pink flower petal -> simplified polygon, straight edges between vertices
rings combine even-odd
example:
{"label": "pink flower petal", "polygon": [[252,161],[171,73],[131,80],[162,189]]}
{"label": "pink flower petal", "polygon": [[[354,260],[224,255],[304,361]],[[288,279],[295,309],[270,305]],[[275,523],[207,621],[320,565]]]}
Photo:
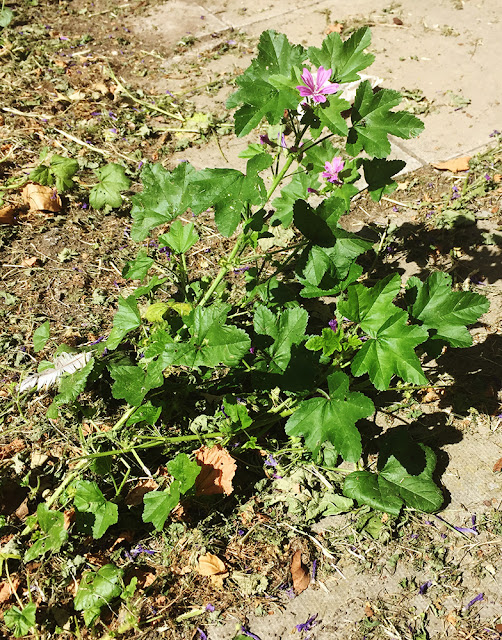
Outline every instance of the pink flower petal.
{"label": "pink flower petal", "polygon": [[339,89],[339,85],[335,83],[331,83],[321,89],[322,93],[326,95],[328,94],[332,94],[337,93]]}
{"label": "pink flower petal", "polygon": [[306,68],[303,68],[303,73],[301,77],[306,86],[310,88],[312,90],[310,91],[315,91],[316,87],[315,84],[314,79],[310,71]]}
{"label": "pink flower petal", "polygon": [[328,83],[331,76],[331,69],[327,70],[324,69],[323,66],[320,66],[317,72],[317,87],[321,90],[323,86],[327,81]]}

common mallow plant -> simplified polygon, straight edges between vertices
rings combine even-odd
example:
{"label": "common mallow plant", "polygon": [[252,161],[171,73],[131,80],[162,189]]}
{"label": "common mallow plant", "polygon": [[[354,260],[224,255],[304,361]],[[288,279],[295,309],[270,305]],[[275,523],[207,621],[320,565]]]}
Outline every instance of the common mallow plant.
{"label": "common mallow plant", "polygon": [[[392,429],[371,443],[363,439],[357,425],[373,416],[378,394],[393,385],[414,389],[429,385],[420,360],[424,353],[437,358],[446,347],[467,347],[472,343],[467,327],[489,308],[486,298],[472,292],[452,290],[451,276],[440,272],[403,282],[397,272],[369,285],[363,277],[362,256],[372,252],[372,241],[344,229],[340,224],[362,182],[374,202],[396,189],[394,177],[406,163],[388,159],[391,135],[406,139],[419,135],[424,125],[415,115],[397,109],[402,95],[390,89],[373,89],[368,79],[360,82],[352,103],[343,98],[344,87],[360,80],[359,72],[370,65],[375,57],[367,51],[371,32],[363,27],[344,42],[336,32],[327,36],[320,48],[292,45],[284,35],[268,30],[260,38],[257,57],[236,81],[237,89],[226,105],[235,110],[235,134],[252,138],[240,157],[246,160],[246,171],[226,168],[197,170],[185,161],[169,172],[160,164],[146,164],[141,171],[142,191],[133,197],[131,238],[142,243],[156,227],[163,227],[156,241],[171,252],[169,270],[143,249],[124,270],[124,277],[143,280],[142,286],[120,300],[108,340],[88,348],[94,357],[82,360],[82,369],[63,379],[48,415],[55,417],[60,405],[75,402],[88,383],[110,384],[112,396],[125,404],[124,416],[112,432],[120,434],[133,424],[144,439],[128,436],[119,450],[101,450],[100,457],[149,447],[184,448],[167,466],[174,480],[169,489],[146,494],[143,518],[160,530],[182,494],[192,490],[199,468],[190,456],[193,442],[237,443],[244,448],[263,446],[268,437],[293,439],[311,460],[332,469],[342,461],[355,465],[344,481],[345,504],[362,503],[395,515],[404,505],[429,512],[440,509],[443,495],[432,479],[436,460],[433,450]],[[219,257],[219,270],[211,277],[194,278],[189,266],[190,256],[203,248],[192,217],[211,208],[218,232],[228,239],[228,253]],[[380,451],[376,468],[366,466],[366,451]],[[269,245],[280,234],[291,239],[288,247]]]}

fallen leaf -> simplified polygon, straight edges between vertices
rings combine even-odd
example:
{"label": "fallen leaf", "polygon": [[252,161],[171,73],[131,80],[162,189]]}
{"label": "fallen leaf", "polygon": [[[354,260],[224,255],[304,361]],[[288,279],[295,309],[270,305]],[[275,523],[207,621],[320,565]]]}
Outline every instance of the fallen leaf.
{"label": "fallen leaf", "polygon": [[141,589],[145,589],[149,587],[156,580],[157,574],[153,571],[139,567],[134,567],[127,575],[128,580],[134,577],[138,578],[137,579],[137,587]]}
{"label": "fallen leaf", "polygon": [[33,211],[40,211],[59,212],[62,207],[61,199],[58,195],[56,190],[50,187],[36,184],[34,183],[28,183],[23,189],[22,194],[23,200],[29,207]]}
{"label": "fallen leaf", "polygon": [[24,441],[19,438],[15,438],[13,441],[7,444],[0,446],[0,460],[2,460],[10,458],[17,453],[25,449],[26,447]]}
{"label": "fallen leaf", "polygon": [[498,174],[498,173],[493,175],[493,181],[496,183],[500,183],[502,180],[502,174]]}
{"label": "fallen leaf", "polygon": [[195,459],[201,470],[195,482],[196,491],[196,495],[206,495],[223,494],[230,495],[233,491],[232,481],[237,467],[235,461],[231,456],[227,450],[220,445],[216,445],[211,448],[204,446],[195,451]]}
{"label": "fallen leaf", "polygon": [[23,521],[29,515],[28,500],[26,497],[25,500],[21,503],[17,509],[16,508],[15,514],[19,519]]}
{"label": "fallen leaf", "polygon": [[375,616],[374,612],[369,602],[367,602],[365,603],[364,612],[366,617],[371,619],[372,618]]}
{"label": "fallen leaf", "polygon": [[18,212],[18,208],[12,205],[8,205],[0,208],[0,224],[11,225],[15,223],[16,213]]}
{"label": "fallen leaf", "polygon": [[439,396],[435,390],[431,387],[430,387],[426,389],[426,393],[425,394],[422,398],[422,402],[425,403],[430,403],[439,400]]}
{"label": "fallen leaf", "polygon": [[64,511],[64,518],[63,525],[65,530],[68,530],[72,523],[74,522],[75,518],[75,509],[72,508]]}
{"label": "fallen leaf", "polygon": [[328,25],[324,33],[327,35],[334,32],[340,34],[342,33],[344,26],[342,23],[334,23],[329,25]]}
{"label": "fallen leaf", "polygon": [[0,583],[0,604],[1,604],[9,600],[12,595],[16,592],[18,588],[22,581],[16,576],[11,576],[12,584],[14,591],[12,590],[10,585],[8,581],[3,581],[5,582]]}
{"label": "fallen leaf", "polygon": [[222,560],[213,554],[209,553],[200,557],[196,569],[200,576],[209,576],[211,583],[219,588],[223,587],[223,579],[227,577],[229,574],[226,569],[226,567]]}
{"label": "fallen leaf", "polygon": [[495,629],[497,632],[502,634],[502,624],[496,624],[495,627]]}
{"label": "fallen leaf", "polygon": [[500,458],[495,464],[493,468],[493,471],[494,473],[502,471],[502,458]]}
{"label": "fallen leaf", "polygon": [[130,490],[125,498],[125,503],[130,506],[136,506],[140,505],[143,501],[144,495],[149,492],[158,489],[158,484],[152,479],[148,479],[139,482],[137,485]]}
{"label": "fallen leaf", "polygon": [[458,158],[452,159],[445,162],[437,163],[431,165],[435,168],[439,170],[448,170],[454,173],[462,171],[467,171],[469,168],[469,160],[472,158],[469,156],[464,156]]}
{"label": "fallen leaf", "polygon": [[393,23],[396,25],[400,26],[403,25],[403,21],[399,18],[398,17],[394,17],[393,19]]}
{"label": "fallen leaf", "polygon": [[307,589],[310,583],[310,577],[308,572],[302,562],[302,554],[300,550],[297,550],[293,556],[291,563],[290,569],[292,577],[294,590],[297,595]]}
{"label": "fallen leaf", "polygon": [[35,257],[25,258],[21,261],[20,266],[25,267],[32,267],[36,266],[40,264],[40,260],[38,257],[34,256]]}
{"label": "fallen leaf", "polygon": [[448,613],[446,617],[446,621],[450,623],[451,625],[456,626],[457,622],[457,618],[454,612],[452,611]]}

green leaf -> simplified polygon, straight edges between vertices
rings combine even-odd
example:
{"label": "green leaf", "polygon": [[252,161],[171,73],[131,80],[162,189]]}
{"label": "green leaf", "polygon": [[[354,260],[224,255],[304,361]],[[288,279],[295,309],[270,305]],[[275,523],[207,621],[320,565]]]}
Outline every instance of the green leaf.
{"label": "green leaf", "polygon": [[242,105],[235,114],[235,132],[239,137],[249,134],[265,117],[271,125],[280,123],[285,109],[296,109],[300,101],[300,96],[296,87],[299,83],[296,72],[306,58],[305,49],[299,45],[291,45],[286,36],[271,30],[262,33],[258,47],[258,55],[244,73],[236,78],[236,84],[240,87],[227,101],[227,107],[231,108]]}
{"label": "green leaf", "polygon": [[265,201],[265,190],[263,180],[255,174],[245,175],[239,171],[232,169],[206,169],[197,172],[191,179],[190,192],[191,196],[190,205],[193,212],[197,215],[210,207],[214,207],[215,215],[215,222],[220,233],[226,237],[232,236],[240,221],[242,213],[247,210],[248,205],[262,205]]}
{"label": "green leaf", "polygon": [[320,49],[315,47],[309,47],[308,52],[309,60],[318,67],[322,66],[326,69],[332,69],[334,80],[339,83],[353,82],[359,79],[359,72],[372,64],[375,58],[373,54],[365,53],[364,51],[371,43],[371,30],[367,27],[363,27],[352,34],[348,40],[342,42],[340,35],[335,32],[328,35],[324,40]]}
{"label": "green leaf", "polygon": [[248,351],[251,345],[249,337],[245,331],[237,327],[226,324],[226,318],[230,309],[229,305],[215,304],[208,308],[197,307],[194,312],[193,323],[189,329],[191,336],[188,342],[175,342],[164,332],[155,334],[155,339],[144,353],[148,357],[154,357],[159,354],[163,366],[174,365],[193,367],[203,366],[210,367],[216,367],[221,364],[227,366],[236,366]]}
{"label": "green leaf", "polygon": [[390,110],[401,102],[401,94],[396,91],[385,89],[379,90],[374,94],[370,83],[366,80],[360,84],[357,90],[354,104],[351,111],[352,127],[349,131],[346,148],[347,152],[355,158],[363,149],[371,156],[378,158],[383,158],[390,154],[391,146],[387,136],[392,135],[406,139],[417,136],[422,132],[424,125],[417,117],[404,111],[394,112]]}
{"label": "green leaf", "polygon": [[322,350],[323,352],[323,356],[327,357],[331,355],[335,352],[341,352],[343,347],[341,342],[342,334],[340,330],[334,331],[330,328],[323,328],[321,336],[313,336],[307,341],[305,346],[309,350],[315,351]]}
{"label": "green leaf", "polygon": [[118,303],[118,310],[115,315],[113,321],[113,327],[106,342],[106,346],[108,350],[115,350],[126,334],[131,331],[139,327],[141,323],[140,313],[138,308],[135,295],[130,295],[126,299],[120,296]]}
{"label": "green leaf", "polygon": [[167,470],[179,483],[179,489],[180,493],[185,493],[194,486],[196,480],[201,470],[201,468],[195,460],[191,461],[187,454],[183,453],[179,453],[176,457],[167,464]]}
{"label": "green leaf", "polygon": [[110,526],[117,523],[118,519],[118,508],[116,504],[106,500],[98,486],[97,483],[88,481],[78,481],[75,486],[76,492],[74,499],[75,508],[80,512],[93,514],[95,518],[92,530],[93,537],[97,539],[101,538]]}
{"label": "green leaf", "polygon": [[131,210],[131,215],[134,221],[131,230],[131,238],[135,241],[141,241],[146,238],[150,230],[162,224],[170,222],[178,216],[184,213],[191,204],[191,196],[188,189],[191,180],[196,171],[188,162],[182,162],[171,173],[158,164],[148,164],[143,167],[141,174],[141,179],[143,186],[143,192],[132,197],[133,206]]}
{"label": "green leaf", "polygon": [[[428,447],[420,443],[419,446],[425,454],[425,467],[422,472],[417,475],[410,474],[397,458],[390,454],[384,465],[380,470],[380,475],[392,486],[393,490],[404,502],[409,507],[427,512],[437,511],[442,506],[444,499],[441,490],[437,487],[432,478],[436,463],[436,454]],[[379,460],[379,468],[381,464]]]}
{"label": "green leaf", "polygon": [[34,331],[33,336],[33,343],[34,351],[37,352],[41,351],[45,346],[49,339],[50,333],[50,323],[48,319]]}
{"label": "green leaf", "polygon": [[289,182],[281,191],[281,195],[272,201],[272,205],[276,211],[270,221],[279,220],[284,227],[289,227],[293,219],[293,206],[298,199],[302,201],[308,198],[308,187],[318,189],[320,184],[315,175],[302,172],[294,175]]}
{"label": "green leaf", "polygon": [[122,276],[127,279],[137,280],[135,279],[143,280],[154,262],[152,258],[148,257],[146,249],[141,249],[138,253],[135,259],[127,262],[122,271]]}
{"label": "green leaf", "polygon": [[392,484],[388,482],[382,477],[368,471],[356,471],[347,476],[344,483],[343,490],[345,495],[354,499],[360,503],[368,505],[375,509],[394,515],[399,515],[403,502],[394,492]]}
{"label": "green leaf", "polygon": [[370,160],[364,159],[362,163],[364,170],[365,179],[368,184],[368,191],[373,201],[379,202],[382,196],[386,194],[390,194],[397,188],[397,184],[392,177],[396,174],[403,170],[406,164],[403,160],[387,160],[374,158]]}
{"label": "green leaf", "polygon": [[89,627],[99,615],[102,608],[122,593],[122,581],[123,571],[112,564],[106,564],[96,572],[92,571],[84,573],[80,581],[78,589],[74,599],[74,608],[78,611],[84,611],[84,621]]}
{"label": "green leaf", "polygon": [[224,411],[231,421],[242,429],[246,429],[252,424],[252,420],[245,405],[239,402],[235,396],[229,394],[224,397],[223,404]]}
{"label": "green leaf", "polygon": [[275,341],[264,349],[268,355],[267,362],[267,371],[274,373],[284,372],[291,358],[291,349],[293,345],[299,344],[304,340],[308,317],[307,311],[298,307],[289,308],[276,316],[265,305],[257,305],[254,316],[254,326],[256,333],[269,336]]}
{"label": "green leaf", "polygon": [[21,637],[27,635],[36,624],[36,603],[30,602],[23,609],[19,609],[16,605],[5,611],[4,616],[4,621],[7,627],[12,630],[14,637]]}
{"label": "green leaf", "polygon": [[49,168],[55,179],[56,188],[59,192],[63,192],[68,189],[71,189],[74,185],[72,178],[79,168],[78,162],[73,159],[60,156],[56,154],[51,159]]}
{"label": "green leaf", "polygon": [[425,282],[421,282],[418,278],[414,277],[408,280],[406,298],[410,315],[420,321],[426,329],[434,331],[433,339],[444,340],[454,347],[466,347],[472,345],[472,338],[465,325],[474,324],[482,314],[488,311],[490,304],[487,298],[476,293],[465,291],[451,291],[452,281],[451,276],[442,272],[437,272],[430,275]]}
{"label": "green leaf", "polygon": [[318,127],[311,125],[310,132],[314,139],[318,139],[322,132],[324,127],[328,128],[331,132],[337,135],[346,136],[348,131],[348,125],[341,113],[350,109],[351,104],[339,96],[335,95],[330,95],[327,100],[315,111],[320,123]]}
{"label": "green leaf", "polygon": [[424,374],[419,360],[414,351],[415,347],[426,340],[429,334],[421,327],[407,325],[408,315],[391,303],[400,289],[400,277],[396,274],[382,280],[370,289],[359,284],[350,286],[348,290],[348,300],[339,304],[340,314],[355,322],[359,323],[361,327],[370,337],[353,358],[351,368],[353,375],[358,376],[368,373],[373,385],[380,390],[387,389],[393,375],[399,375],[403,380],[416,384],[427,384],[427,379]]}
{"label": "green leaf", "polygon": [[151,522],[158,531],[162,530],[167,519],[172,510],[178,505],[181,496],[180,491],[180,482],[175,480],[171,485],[167,491],[152,491],[147,493],[144,497],[144,509],[142,518],[145,523]]}
{"label": "green leaf", "polygon": [[184,254],[200,239],[197,233],[194,229],[194,224],[191,222],[187,224],[183,224],[180,220],[175,220],[171,225],[168,233],[160,235],[158,239],[160,246],[169,246],[171,250],[178,254]]}
{"label": "green leaf", "polygon": [[7,7],[2,7],[4,8],[0,10],[0,27],[6,28],[12,21],[14,17],[14,13],[11,9]]}
{"label": "green leaf", "polygon": [[437,511],[441,506],[444,499],[441,491],[432,480],[436,462],[436,456],[430,448],[420,443],[415,443],[405,431],[393,429],[383,436],[378,461],[378,475],[367,471],[358,471],[347,476],[344,486],[344,493],[350,497],[379,510],[397,515],[403,503],[412,508],[427,512]]}
{"label": "green leaf", "polygon": [[27,563],[44,554],[50,551],[54,552],[58,552],[68,539],[68,534],[64,527],[64,514],[57,511],[51,511],[45,503],[40,503],[37,508],[37,517],[40,528],[43,534],[26,552],[24,556],[24,562]]}
{"label": "green leaf", "polygon": [[137,409],[129,418],[126,423],[127,426],[143,422],[150,425],[154,425],[157,421],[162,411],[162,407],[158,406],[159,407],[155,406],[149,401],[144,404],[137,408]]}
{"label": "green leaf", "polygon": [[126,176],[124,167],[116,163],[110,163],[95,171],[99,181],[91,190],[89,194],[89,202],[92,207],[96,209],[100,209],[107,205],[113,208],[117,208],[121,206],[122,202],[122,197],[120,192],[130,188],[130,180]]}
{"label": "green leaf", "polygon": [[141,367],[129,364],[127,360],[125,365],[122,361],[108,363],[108,368],[112,377],[115,381],[112,387],[112,394],[115,399],[124,399],[132,406],[140,406],[146,394],[152,389],[160,387],[164,382],[164,378],[162,372],[164,365],[161,361],[154,361],[149,363],[146,371]]}
{"label": "green leaf", "polygon": [[361,437],[355,424],[359,419],[369,417],[374,411],[374,406],[371,400],[360,392],[349,392],[349,378],[342,372],[337,372],[328,376],[329,394],[329,400],[323,397],[317,397],[302,401],[299,407],[288,420],[285,427],[286,433],[290,436],[302,436],[308,449],[316,454],[324,442],[330,442],[343,459],[350,462],[357,462],[361,455]]}

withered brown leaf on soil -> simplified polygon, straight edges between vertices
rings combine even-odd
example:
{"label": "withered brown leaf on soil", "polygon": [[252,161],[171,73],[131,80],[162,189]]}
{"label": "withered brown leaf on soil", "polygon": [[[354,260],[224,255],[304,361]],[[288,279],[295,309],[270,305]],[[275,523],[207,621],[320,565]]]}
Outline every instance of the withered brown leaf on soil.
{"label": "withered brown leaf on soil", "polygon": [[344,26],[342,23],[334,23],[328,25],[324,33],[327,35],[334,32],[340,34],[342,33]]}
{"label": "withered brown leaf on soil", "polygon": [[33,183],[29,183],[23,188],[22,193],[23,201],[28,205],[31,211],[41,211],[58,212],[61,210],[62,206],[61,200],[55,189],[47,186],[40,185]]}
{"label": "withered brown leaf on soil", "polygon": [[233,491],[232,481],[237,467],[235,461],[226,449],[220,445],[216,445],[211,448],[204,446],[195,451],[195,459],[201,470],[195,482],[196,491],[196,495],[211,495],[224,493],[229,496]]}
{"label": "withered brown leaf on soil", "polygon": [[29,258],[25,258],[21,261],[20,266],[25,267],[31,268],[32,267],[37,266],[40,264],[40,260],[38,257],[34,256]]}
{"label": "withered brown leaf on soil", "polygon": [[493,468],[493,472],[495,473],[500,472],[502,471],[502,458],[500,458],[495,464]]}
{"label": "withered brown leaf on soil", "polygon": [[125,503],[130,506],[136,506],[140,505],[143,501],[144,495],[149,492],[157,489],[159,485],[152,479],[147,479],[137,483],[128,493],[125,498]]}
{"label": "withered brown leaf on soil", "polygon": [[229,574],[223,561],[218,556],[208,553],[199,558],[198,564],[196,568],[197,573],[202,576],[208,576],[213,584],[219,588],[223,587],[223,579],[227,577]]}
{"label": "withered brown leaf on soil", "polygon": [[373,618],[375,614],[369,602],[366,602],[365,605],[364,609],[365,615],[368,618]]}
{"label": "withered brown leaf on soil", "polygon": [[16,213],[18,212],[18,208],[12,205],[8,205],[0,208],[0,224],[13,225],[15,222]]}
{"label": "withered brown leaf on soil", "polygon": [[[10,599],[14,592],[12,590],[10,585],[8,581],[3,581],[5,582],[0,583],[0,605]],[[11,576],[12,584],[16,593],[18,588],[22,581],[16,576]]]}
{"label": "withered brown leaf on soil", "polygon": [[464,156],[457,158],[453,159],[443,162],[432,164],[433,167],[439,170],[448,170],[454,173],[465,171],[469,170],[469,161],[471,158],[471,156]]}
{"label": "withered brown leaf on soil", "polygon": [[2,460],[10,458],[17,453],[25,449],[26,445],[22,439],[16,437],[13,441],[7,444],[0,446],[0,460]]}
{"label": "withered brown leaf on soil", "polygon": [[396,25],[400,26],[403,25],[403,21],[399,18],[398,17],[394,17],[393,19],[393,23]]}
{"label": "withered brown leaf on soil", "polygon": [[297,595],[307,589],[310,583],[310,576],[305,566],[302,562],[302,554],[300,550],[297,550],[293,556],[291,563],[290,569],[292,577],[294,590]]}

